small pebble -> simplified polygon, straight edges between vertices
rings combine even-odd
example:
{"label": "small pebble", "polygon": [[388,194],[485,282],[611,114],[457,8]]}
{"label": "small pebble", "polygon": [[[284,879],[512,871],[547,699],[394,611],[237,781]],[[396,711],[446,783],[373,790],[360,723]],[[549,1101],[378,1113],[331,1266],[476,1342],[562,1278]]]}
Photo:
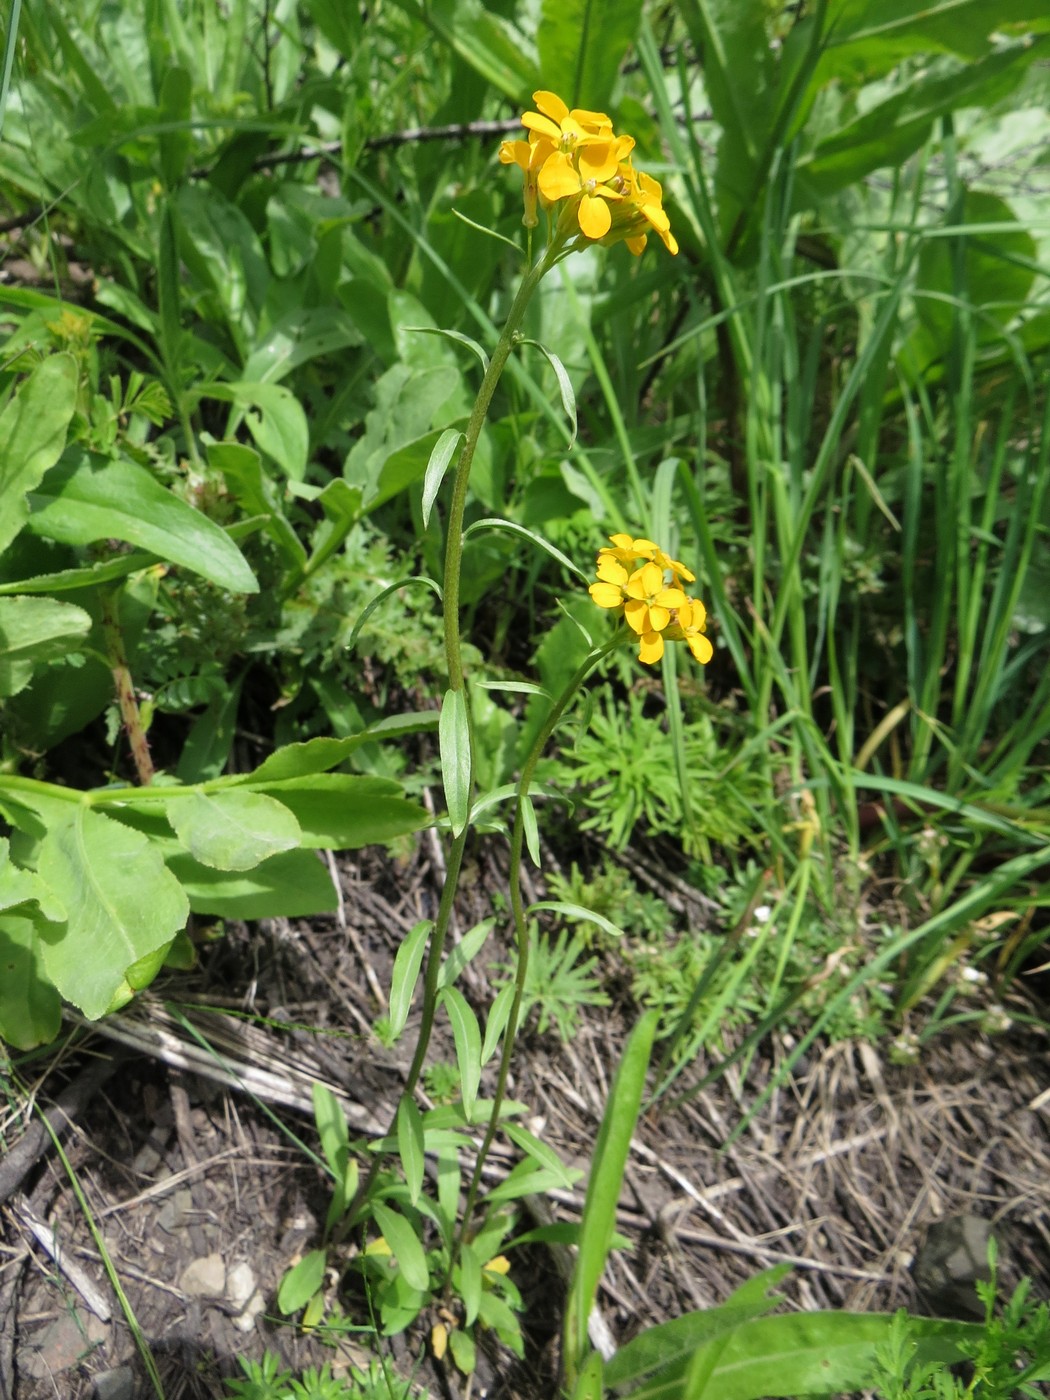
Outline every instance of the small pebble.
{"label": "small pebble", "polygon": [[222,1256],[217,1252],[194,1260],[185,1268],[179,1280],[179,1287],[190,1296],[204,1298],[218,1298],[224,1294],[226,1283],[226,1271]]}

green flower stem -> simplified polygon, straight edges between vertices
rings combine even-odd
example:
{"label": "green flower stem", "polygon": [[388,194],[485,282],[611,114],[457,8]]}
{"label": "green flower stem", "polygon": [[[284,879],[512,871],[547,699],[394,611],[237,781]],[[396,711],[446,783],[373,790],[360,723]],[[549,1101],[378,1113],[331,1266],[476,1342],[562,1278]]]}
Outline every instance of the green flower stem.
{"label": "green flower stem", "polygon": [[529,947],[525,911],[521,891],[521,869],[524,839],[524,808],[536,767],[548,742],[567,708],[590,673],[601,660],[624,642],[628,629],[622,624],[608,642],[592,650],[567,684],[561,695],[552,707],[527,756],[518,782],[514,825],[511,836],[509,889],[517,949],[514,995],[505,1030],[496,1088],[487,1130],[478,1154],[461,1219],[453,1261],[461,1245],[472,1215],[484,1165],[496,1134],[510,1070],[528,970]]}
{"label": "green flower stem", "polygon": [[449,688],[457,691],[464,685],[459,618],[460,581],[463,545],[463,525],[470,472],[476,448],[494,392],[514,345],[528,304],[538,284],[557,260],[558,245],[552,242],[539,260],[524,276],[484,375],[468,424],[456,468],[448,517],[443,587],[445,643]]}
{"label": "green flower stem", "polygon": [[[470,471],[477,445],[496,387],[516,342],[525,311],[537,286],[556,261],[560,246],[554,241],[523,278],[485,372],[468,424],[455,471],[447,528],[443,588],[445,651],[450,690],[460,690],[464,685],[459,610],[460,586],[463,548],[463,527]],[[435,1018],[442,960],[469,828],[469,823],[451,844],[438,913],[428,947],[421,1020],[413,1058],[402,1093],[413,1095],[422,1073]],[[344,1219],[352,1226],[376,1179],[381,1159],[376,1156]]]}

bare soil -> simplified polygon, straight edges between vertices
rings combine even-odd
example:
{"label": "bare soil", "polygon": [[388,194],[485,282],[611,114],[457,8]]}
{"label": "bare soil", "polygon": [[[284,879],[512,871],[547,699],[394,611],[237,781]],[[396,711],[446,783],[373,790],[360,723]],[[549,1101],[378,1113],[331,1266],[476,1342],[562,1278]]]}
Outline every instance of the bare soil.
{"label": "bare soil", "polygon": [[[439,851],[426,841],[403,866],[371,854],[340,864],[344,906],[338,918],[229,927],[221,941],[203,944],[199,969],[158,983],[130,1009],[97,1027],[70,1019],[63,1042],[18,1067],[29,1096],[11,1087],[0,1129],[0,1400],[89,1400],[100,1375],[130,1367],[136,1396],[153,1394],[144,1364],[74,1186],[50,1139],[40,1143],[16,1188],[12,1183],[23,1132],[65,1090],[75,1106],[60,1122],[68,1162],[170,1399],[219,1396],[239,1357],[277,1353],[287,1366],[363,1364],[368,1354],[352,1334],[334,1346],[304,1335],[277,1313],[275,1292],[288,1264],[317,1244],[328,1199],[323,1173],[300,1144],[317,1151],[310,1110],[311,1083],[320,1077],[340,1095],[354,1132],[380,1131],[390,1123],[408,1056],[382,1049],[371,1034],[399,940],[419,918],[433,915],[441,876]],[[893,1066],[880,1048],[858,1043],[818,1044],[729,1148],[723,1145],[787,1054],[787,1041],[773,1036],[742,1082],[732,1071],[672,1112],[642,1119],[621,1202],[620,1228],[635,1247],[615,1256],[599,1296],[611,1338],[622,1342],[644,1325],[719,1302],[758,1270],[783,1261],[795,1266],[783,1289],[787,1307],[928,1310],[908,1269],[930,1223],[967,1213],[990,1221],[1000,1242],[1005,1286],[1029,1273],[1037,1296],[1050,1297],[1050,1085],[1046,1036],[1018,1024],[991,1042],[968,1028],[933,1042],[916,1066]],[[531,1033],[523,1041],[512,1095],[530,1105],[530,1126],[570,1162],[587,1165],[614,1067],[636,1010],[625,1003],[589,1017],[570,1045]],[[535,1400],[557,1394],[556,1337],[563,1281],[549,1254],[536,1247],[516,1256],[514,1276],[527,1303],[525,1362],[489,1344],[470,1395]],[[389,1342],[393,1363],[436,1395],[467,1395],[464,1379],[428,1356],[426,1326]],[[489,911],[486,889],[502,889],[502,871],[477,865],[459,913],[464,928]],[[492,954],[469,972],[464,991],[484,1006]],[[547,1202],[557,1218],[574,1219],[582,1205],[582,1185]],[[36,1220],[58,1241],[62,1266],[32,1232]],[[342,1306],[365,1325],[364,1300],[342,1296]],[[509,1149],[495,1163],[501,1172],[514,1163]]]}

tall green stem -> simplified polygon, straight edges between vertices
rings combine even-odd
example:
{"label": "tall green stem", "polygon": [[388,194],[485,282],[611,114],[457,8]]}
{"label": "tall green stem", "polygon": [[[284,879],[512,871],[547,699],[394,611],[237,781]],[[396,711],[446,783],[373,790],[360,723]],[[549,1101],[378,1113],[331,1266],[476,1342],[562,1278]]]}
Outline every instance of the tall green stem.
{"label": "tall green stem", "polygon": [[497,1131],[510,1070],[528,970],[529,946],[525,910],[521,892],[521,870],[525,827],[524,810],[537,764],[566,709],[593,668],[608,654],[622,644],[627,629],[621,626],[607,643],[589,653],[551,709],[524,762],[517,787],[515,817],[510,846],[509,892],[517,949],[517,961],[513,998],[504,1035],[497,1083],[487,1130],[477,1157],[460,1223],[457,1253],[472,1215],[484,1164]]}
{"label": "tall green stem", "polygon": [[476,448],[494,392],[515,343],[528,304],[537,285],[554,264],[558,251],[557,244],[551,244],[540,259],[523,278],[487,368],[470,416],[455,472],[447,526],[443,591],[445,651],[450,689],[457,690],[464,685],[459,618],[460,583],[463,545],[463,525],[470,472]]}
{"label": "tall green stem", "polygon": [[[461,690],[464,684],[459,612],[460,587],[463,547],[463,526],[471,466],[495,389],[517,340],[527,306],[539,282],[556,262],[561,247],[557,241],[550,243],[541,258],[523,277],[498,341],[487,367],[469,419],[455,471],[447,528],[443,586],[444,628],[446,661],[450,690]],[[428,1049],[436,1013],[441,965],[470,823],[452,841],[437,917],[428,947],[420,1025],[413,1057],[402,1094],[412,1096],[418,1084]],[[353,1224],[375,1181],[381,1159],[376,1156],[347,1213],[346,1222]]]}

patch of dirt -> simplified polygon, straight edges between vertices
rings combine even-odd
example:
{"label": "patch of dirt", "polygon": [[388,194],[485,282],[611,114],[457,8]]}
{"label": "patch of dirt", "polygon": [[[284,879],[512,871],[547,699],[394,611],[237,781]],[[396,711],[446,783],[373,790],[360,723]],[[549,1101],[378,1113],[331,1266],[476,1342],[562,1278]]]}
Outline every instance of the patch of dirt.
{"label": "patch of dirt", "polygon": [[[200,968],[158,985],[127,1011],[94,1028],[70,1018],[68,1042],[20,1071],[41,1108],[69,1086],[88,1085],[63,1138],[68,1159],[170,1400],[219,1396],[239,1357],[275,1351],[287,1366],[364,1363],[367,1355],[350,1335],[336,1349],[298,1332],[278,1315],[274,1295],[287,1266],[317,1243],[328,1199],[324,1176],[302,1145],[316,1151],[311,1115],[311,1082],[321,1078],[339,1095],[357,1134],[386,1130],[408,1066],[404,1050],[384,1051],[371,1034],[399,941],[418,919],[433,916],[441,878],[440,851],[426,841],[403,867],[371,854],[341,865],[344,906],[337,919],[229,928],[221,941],[203,944]],[[877,1049],[852,1042],[815,1048],[730,1147],[722,1147],[788,1051],[776,1037],[742,1082],[733,1071],[668,1114],[650,1113],[640,1124],[621,1202],[620,1229],[636,1246],[615,1256],[600,1294],[602,1319],[619,1343],[650,1323],[717,1303],[758,1270],[784,1261],[795,1266],[782,1288],[790,1307],[924,1310],[908,1266],[930,1223],[969,1212],[992,1222],[1001,1247],[1005,1287],[1027,1272],[1039,1297],[1050,1297],[1050,1102],[1046,1037],[1017,1025],[992,1043],[966,1028],[934,1042],[916,1067],[890,1066]],[[0,1400],[90,1400],[98,1376],[128,1366],[140,1396],[151,1394],[146,1368],[69,1177],[49,1142],[15,1190],[9,1184],[27,1111],[19,1095],[9,1091],[0,1187]],[[630,1019],[629,1007],[589,1017],[572,1043],[526,1035],[511,1092],[530,1106],[529,1126],[569,1161],[585,1169]],[[527,1400],[556,1393],[558,1321],[564,1284],[551,1254],[535,1247],[515,1255],[514,1276],[526,1298],[529,1354],[523,1363],[492,1347],[483,1358],[472,1395]],[[439,1394],[463,1394],[462,1377],[434,1371],[421,1330],[391,1343],[395,1364]],[[490,912],[485,890],[503,889],[503,872],[483,859],[463,886],[462,928]],[[491,995],[485,972],[495,953],[468,969],[463,990],[482,1007]],[[552,1192],[545,1205],[556,1218],[578,1219],[583,1182],[574,1192]],[[515,1159],[508,1149],[492,1158],[493,1173],[505,1174]],[[431,1058],[455,1057],[439,1039]],[[55,1266],[53,1240],[67,1267]]]}

